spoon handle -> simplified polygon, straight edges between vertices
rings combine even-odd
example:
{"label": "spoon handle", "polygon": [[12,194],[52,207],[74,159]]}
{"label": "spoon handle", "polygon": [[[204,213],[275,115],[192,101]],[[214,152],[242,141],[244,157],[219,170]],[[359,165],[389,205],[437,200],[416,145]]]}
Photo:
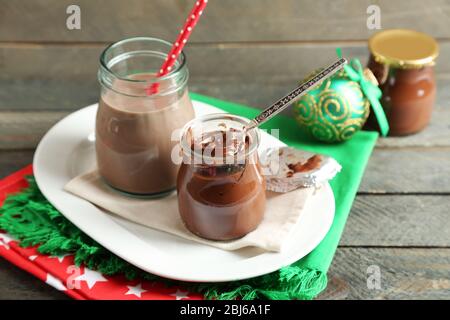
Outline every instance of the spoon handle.
{"label": "spoon handle", "polygon": [[267,108],[260,114],[253,119],[246,129],[248,130],[258,126],[271,118],[283,110],[302,96],[315,87],[321,82],[331,76],[342,68],[347,62],[346,58],[341,58],[307,81],[303,83],[295,89],[285,96],[277,101],[273,104]]}

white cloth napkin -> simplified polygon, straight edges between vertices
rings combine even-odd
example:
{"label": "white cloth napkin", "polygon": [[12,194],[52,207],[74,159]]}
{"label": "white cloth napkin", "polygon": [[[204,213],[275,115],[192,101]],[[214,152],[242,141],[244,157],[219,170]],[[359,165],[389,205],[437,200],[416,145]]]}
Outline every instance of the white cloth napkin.
{"label": "white cloth napkin", "polygon": [[166,232],[193,241],[225,250],[235,250],[250,246],[258,247],[267,251],[280,251],[288,239],[298,220],[300,215],[313,191],[313,188],[302,188],[284,194],[267,192],[267,200],[265,216],[258,228],[245,236],[236,240],[226,241],[215,241],[203,239],[190,232],[184,225],[179,215],[178,209],[177,196],[175,192],[167,197],[156,199],[143,199],[125,196],[115,191],[104,183],[97,170],[74,178],[65,186],[65,190],[82,198],[110,212],[126,219],[148,227]]}

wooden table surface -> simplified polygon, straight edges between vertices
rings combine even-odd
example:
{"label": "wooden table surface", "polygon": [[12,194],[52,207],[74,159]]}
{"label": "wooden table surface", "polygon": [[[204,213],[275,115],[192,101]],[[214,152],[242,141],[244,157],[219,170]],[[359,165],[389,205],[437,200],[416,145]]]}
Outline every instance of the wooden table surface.
{"label": "wooden table surface", "polygon": [[[329,287],[319,298],[336,299],[396,299],[425,298],[450,299],[450,122],[450,106],[444,92],[450,89],[449,81],[442,79],[439,83],[439,100],[435,107],[431,123],[426,130],[416,135],[402,138],[388,138],[380,139],[372,155],[355,201],[342,238],[329,273]],[[28,299],[32,298],[55,299],[62,299],[66,297],[0,258],[0,299]],[[0,151],[0,178],[32,162],[33,149]],[[213,94],[222,98],[233,99],[251,104],[256,102],[251,91],[239,91],[238,87],[225,87],[212,83],[207,86],[192,84],[192,89],[205,94]],[[368,266],[377,265],[381,272],[381,289],[367,289]],[[284,87],[272,86],[271,90],[273,98],[277,97]]]}
{"label": "wooden table surface", "polygon": [[[438,96],[430,125],[422,133],[402,138],[385,138],[379,140],[370,160],[329,273],[329,286],[319,299],[450,299],[450,58],[449,0],[426,2],[419,0],[378,0],[382,15],[383,28],[407,27],[426,32],[438,39],[441,53],[436,68]],[[140,34],[148,34],[165,39],[173,39],[190,8],[190,1],[166,0],[108,0],[107,6],[103,1],[78,0],[82,15],[82,30],[67,30],[64,23],[66,8],[72,0],[26,0],[18,1],[0,1],[0,178],[30,163],[38,141],[51,125],[70,112],[97,101],[99,89],[96,78],[99,53],[112,41]],[[330,5],[328,1],[284,0],[248,0],[237,6],[235,0],[221,0],[210,4],[186,49],[190,74],[189,86],[192,91],[261,108],[283,95],[314,69],[327,64],[335,58],[335,47],[342,47],[345,56],[359,58],[364,64],[368,55],[367,38],[377,30],[366,29],[367,8],[373,1],[341,0],[338,5]],[[65,296],[0,258],[0,299],[65,299]],[[381,289],[368,289],[368,266],[378,266],[381,273]]]}

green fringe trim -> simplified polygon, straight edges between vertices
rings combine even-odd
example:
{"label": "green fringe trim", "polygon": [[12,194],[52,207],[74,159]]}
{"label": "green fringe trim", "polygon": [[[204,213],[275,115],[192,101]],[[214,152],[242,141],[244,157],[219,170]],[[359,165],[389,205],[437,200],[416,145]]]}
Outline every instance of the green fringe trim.
{"label": "green fringe trim", "polygon": [[29,187],[18,193],[8,196],[0,210],[0,228],[20,240],[20,245],[24,247],[37,246],[40,253],[57,256],[67,254],[73,254],[77,265],[83,264],[89,268],[107,275],[123,274],[128,279],[142,278],[147,280],[160,282],[170,286],[180,286],[195,292],[201,293],[208,299],[219,299],[223,300],[238,299],[246,300],[261,299],[273,299],[277,300],[298,299],[307,300],[312,299],[325,289],[327,284],[327,278],[326,273],[316,270],[302,268],[292,265],[266,275],[246,280],[223,283],[193,283],[176,281],[159,277],[142,271],[111,253],[85,234],[62,215],[47,201],[40,191],[33,177],[28,177]]}

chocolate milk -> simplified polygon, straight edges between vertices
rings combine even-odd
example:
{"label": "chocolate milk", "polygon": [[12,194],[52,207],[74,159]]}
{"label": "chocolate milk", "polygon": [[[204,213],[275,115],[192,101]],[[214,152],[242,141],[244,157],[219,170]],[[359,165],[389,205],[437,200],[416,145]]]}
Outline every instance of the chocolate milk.
{"label": "chocolate milk", "polygon": [[[118,80],[113,86],[113,90],[103,90],[96,119],[96,150],[99,173],[108,184],[118,190],[133,194],[144,195],[162,195],[174,189],[176,185],[176,179],[179,166],[174,164],[171,158],[172,149],[177,142],[177,137],[171,141],[173,131],[181,128],[194,117],[194,111],[186,88],[181,88],[175,92],[164,95],[147,97],[141,95],[147,84],[139,84]],[[149,79],[155,76],[149,74],[132,75],[131,79]],[[141,96],[134,96],[138,91]],[[158,88],[163,92],[165,88]]]}

